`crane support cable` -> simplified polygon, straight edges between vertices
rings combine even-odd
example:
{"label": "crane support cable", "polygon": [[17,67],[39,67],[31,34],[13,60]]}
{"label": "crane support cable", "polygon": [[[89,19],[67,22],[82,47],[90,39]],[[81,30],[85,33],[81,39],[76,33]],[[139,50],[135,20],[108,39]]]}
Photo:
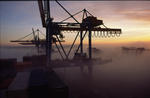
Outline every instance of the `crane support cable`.
{"label": "crane support cable", "polygon": [[55,45],[62,59],[64,60],[64,58],[56,42],[55,41]]}
{"label": "crane support cable", "polygon": [[27,35],[18,39],[18,41],[23,39],[33,34],[34,33],[31,33]]}
{"label": "crane support cable", "polygon": [[73,42],[67,55],[69,58],[69,55],[74,45],[79,34],[78,32]]}
{"label": "crane support cable", "polygon": [[[82,10],[72,15],[73,16],[74,16],[84,11]],[[73,17],[71,17],[71,16],[61,21],[62,22],[63,22]]]}
{"label": "crane support cable", "polygon": [[[86,30],[81,40],[83,40],[87,33],[87,32]],[[81,45],[81,43],[80,43],[76,51],[76,53],[77,53]]]}
{"label": "crane support cable", "polygon": [[106,28],[107,28],[104,24],[102,25]]}
{"label": "crane support cable", "polygon": [[85,9],[87,13],[88,13],[92,16],[94,17],[90,12]]}
{"label": "crane support cable", "polygon": [[70,16],[71,17],[78,23],[79,23],[76,19],[75,17],[74,19],[74,16],[70,14],[71,13],[67,11],[57,0],[54,0],[67,12]]}
{"label": "crane support cable", "polygon": [[56,37],[64,53],[67,59],[68,59],[67,55],[64,49],[62,43],[61,45],[61,41],[60,41],[58,36],[56,34]]}

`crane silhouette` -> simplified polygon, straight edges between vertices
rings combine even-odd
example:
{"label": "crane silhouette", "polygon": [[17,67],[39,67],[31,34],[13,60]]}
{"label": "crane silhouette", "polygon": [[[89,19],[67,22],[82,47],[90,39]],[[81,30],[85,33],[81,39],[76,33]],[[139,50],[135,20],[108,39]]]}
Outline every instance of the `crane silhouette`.
{"label": "crane silhouette", "polygon": [[[35,30],[32,27],[32,33],[29,34],[17,40],[13,40],[10,42],[19,42],[19,44],[26,45],[34,45],[39,48],[39,47],[43,46],[46,47],[47,65],[47,66],[50,65],[51,59],[52,58],[51,53],[52,49],[52,45],[53,43],[56,47],[60,55],[63,60],[67,60],[71,59],[69,57],[72,50],[78,37],[80,38],[79,42],[80,42],[74,54],[74,58],[72,59],[82,59],[89,58],[87,59],[92,60],[92,37],[108,38],[111,37],[119,37],[121,33],[121,29],[113,28],[109,28],[104,24],[103,20],[100,20],[85,9],[82,10],[74,14],[71,14],[61,3],[56,0],[54,1],[70,16],[59,22],[53,22],[53,18],[51,18],[50,13],[50,8],[49,4],[50,4],[49,0],[38,0],[38,4],[41,18],[42,24],[42,25],[46,30],[46,35],[43,34],[39,29]],[[70,47],[68,52],[67,53],[62,43],[63,42],[65,42],[64,37],[64,33],[73,34],[69,32],[73,32],[77,34],[76,35]],[[87,34],[88,36],[88,57],[87,57],[87,53],[84,53],[83,49],[84,47],[83,41],[85,38]],[[79,14],[80,14],[82,13],[81,21],[79,21],[74,17]],[[33,38],[29,40],[26,40],[24,39],[32,35],[33,37]],[[71,18],[76,22],[67,22],[68,18],[69,19]],[[44,37],[44,39],[41,39],[39,35],[42,34]]]}
{"label": "crane silhouette", "polygon": [[[75,56],[85,56],[83,52],[83,41],[85,37],[85,36],[88,32],[88,43],[89,41],[88,50],[88,57],[90,61],[92,58],[92,35],[96,37],[98,36],[101,37],[116,37],[120,36],[121,32],[121,29],[111,28],[106,27],[103,22],[103,20],[100,20],[93,16],[90,12],[85,9],[74,14],[71,14],[61,3],[56,0],[54,1],[70,16],[65,19],[59,22],[53,22],[53,20],[50,15],[50,11],[49,0],[45,1],[46,0],[38,0],[39,9],[42,23],[43,27],[47,28],[46,29],[46,50],[47,60],[47,64],[48,66],[51,60],[51,56],[52,40],[53,37],[57,39],[61,48],[62,49],[65,56],[65,59],[68,59],[69,57],[69,55],[78,37],[79,36],[80,38],[80,44],[79,44],[77,49],[75,53]],[[58,36],[59,36],[63,34],[63,32],[77,32],[77,33],[73,42],[68,52],[67,54],[66,52],[62,45]],[[81,13],[83,13],[82,20],[80,23],[74,16]],[[71,18],[76,22],[66,22],[66,20],[70,19]],[[80,53],[79,51],[80,48]],[[79,35],[80,34],[80,37]]]}

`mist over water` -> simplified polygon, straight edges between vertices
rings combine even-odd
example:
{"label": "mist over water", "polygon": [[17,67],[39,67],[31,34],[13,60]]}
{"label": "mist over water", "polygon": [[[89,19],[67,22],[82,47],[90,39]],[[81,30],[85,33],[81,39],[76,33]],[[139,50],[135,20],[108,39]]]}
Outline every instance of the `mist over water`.
{"label": "mist over water", "polygon": [[[97,53],[93,53],[93,58],[97,58],[97,60],[113,59],[111,60],[113,61],[105,64],[95,64],[92,68],[92,73],[88,73],[88,66],[84,67],[82,71],[80,67],[74,67],[60,68],[54,69],[57,73],[68,86],[69,86],[70,96],[74,98],[149,98],[150,96],[149,91],[150,93],[150,51],[145,51],[141,53],[131,52],[124,52],[120,49],[122,45],[115,46],[111,45],[108,46],[104,45],[93,45],[93,47],[97,47],[96,48],[101,50],[101,51]],[[12,48],[5,47],[4,46],[3,51],[1,47],[0,54],[0,58],[18,58],[18,61],[22,61],[22,56],[27,55],[35,55],[37,51],[34,47],[10,47]],[[53,52],[53,58],[57,59],[61,58],[60,57],[57,52]],[[87,46],[85,46],[85,50],[83,51],[87,52]],[[66,51],[68,51],[68,46],[65,46]],[[72,52],[70,57],[73,57],[73,52]],[[148,46],[144,46],[145,48],[149,48]],[[76,47],[75,47],[73,51],[75,51]]]}
{"label": "mist over water", "polygon": [[56,69],[56,71],[62,78],[70,87],[74,97],[75,95],[76,97],[77,98],[149,98],[150,86],[150,60],[149,62],[150,55],[150,51],[145,51],[141,53],[132,52],[126,53],[121,50],[120,46],[114,46],[116,47],[110,46],[105,47],[103,46],[97,46],[97,48],[101,49],[102,52],[98,53],[93,53],[94,58],[100,59],[99,58],[106,60],[104,59],[112,59],[112,62],[111,62],[104,64],[97,64],[94,66],[92,66],[92,75],[88,75],[88,67],[85,67],[83,71],[78,67],[79,68],[64,68]]}
{"label": "mist over water", "polygon": [[31,56],[37,54],[37,49],[33,46],[1,46],[0,49],[0,58],[17,58],[18,63],[19,62],[23,61],[22,58],[24,56]]}

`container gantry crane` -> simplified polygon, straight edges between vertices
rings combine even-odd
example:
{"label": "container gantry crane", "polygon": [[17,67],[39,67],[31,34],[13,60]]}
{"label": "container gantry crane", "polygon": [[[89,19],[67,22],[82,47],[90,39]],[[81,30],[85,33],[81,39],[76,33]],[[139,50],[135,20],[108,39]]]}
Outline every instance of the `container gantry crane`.
{"label": "container gantry crane", "polygon": [[[69,57],[69,55],[76,41],[78,36],[80,35],[80,44],[79,44],[77,49],[75,53],[75,57],[78,56],[80,57],[85,56],[83,52],[83,41],[85,37],[85,36],[88,32],[88,59],[92,60],[92,35],[96,36],[105,37],[111,37],[120,36],[121,32],[121,29],[109,28],[108,28],[104,25],[103,20],[99,20],[90,13],[85,9],[74,14],[72,14],[69,12],[67,10],[61,3],[56,0],[55,0],[58,5],[67,13],[68,13],[69,17],[68,17],[60,22],[53,22],[53,20],[50,15],[50,1],[48,0],[38,0],[39,9],[42,22],[42,26],[46,28],[46,49],[47,61],[47,65],[49,65],[51,60],[51,59],[52,39],[55,38],[57,39],[65,56],[65,59],[68,59]],[[67,54],[65,50],[62,45],[60,39],[61,38],[63,38],[63,32],[69,32],[72,31],[76,31],[77,33],[73,42]],[[80,13],[83,13],[82,21],[80,23],[74,16]],[[75,22],[64,22],[69,19],[70,18],[74,19]],[[80,48],[80,52],[78,54],[78,52]],[[56,43],[54,44],[58,47]],[[61,54],[60,51],[59,53]],[[103,29],[102,27],[103,25]]]}

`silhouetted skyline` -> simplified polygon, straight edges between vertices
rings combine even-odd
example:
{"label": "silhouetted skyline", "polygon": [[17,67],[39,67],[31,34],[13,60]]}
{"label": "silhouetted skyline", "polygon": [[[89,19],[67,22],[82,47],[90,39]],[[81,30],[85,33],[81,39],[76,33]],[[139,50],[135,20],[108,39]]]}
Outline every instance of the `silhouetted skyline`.
{"label": "silhouetted skyline", "polygon": [[[150,32],[149,34],[150,28],[149,30],[150,24],[150,18],[149,20],[150,13],[150,9],[149,4],[150,6],[150,1],[60,1],[60,2],[67,10],[73,14],[85,8],[91,13],[99,19],[103,20],[106,26],[116,28],[121,28],[123,33],[120,38],[94,38],[94,42],[97,43],[109,43],[128,42],[145,42],[150,41]],[[36,29],[38,28],[44,32],[45,34],[45,30],[46,29],[42,28],[42,25],[40,17],[38,5],[37,1],[0,1],[0,15],[1,13],[0,20],[0,25],[1,25],[0,29],[1,39],[1,45],[8,45],[10,40],[19,38],[32,32],[32,27]],[[51,15],[54,19],[54,21],[60,21],[69,16],[68,15],[68,14],[63,11],[53,0],[51,3],[50,1],[51,11]],[[74,35],[66,34],[65,33],[66,39],[66,43],[68,43],[72,42]],[[75,17],[80,20],[82,16],[78,15],[80,16]]]}

